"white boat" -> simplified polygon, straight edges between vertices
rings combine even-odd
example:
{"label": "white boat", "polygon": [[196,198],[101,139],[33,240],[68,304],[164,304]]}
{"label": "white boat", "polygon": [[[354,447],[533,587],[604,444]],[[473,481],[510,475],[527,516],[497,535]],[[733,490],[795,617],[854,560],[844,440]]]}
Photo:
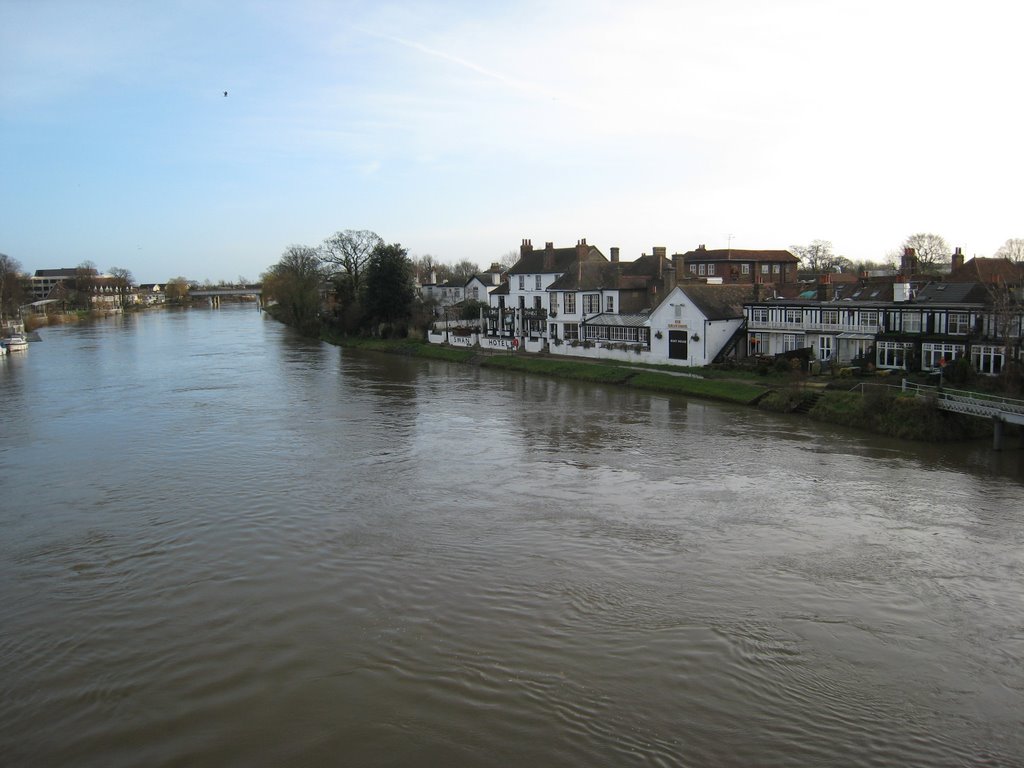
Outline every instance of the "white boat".
{"label": "white boat", "polygon": [[28,349],[28,342],[24,334],[20,333],[15,333],[1,340],[0,343],[8,352],[23,351]]}

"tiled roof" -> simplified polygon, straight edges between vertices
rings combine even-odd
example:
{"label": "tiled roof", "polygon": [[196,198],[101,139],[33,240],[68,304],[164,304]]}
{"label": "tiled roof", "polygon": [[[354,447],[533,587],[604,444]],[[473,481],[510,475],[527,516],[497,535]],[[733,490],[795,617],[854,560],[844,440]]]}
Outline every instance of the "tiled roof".
{"label": "tiled roof", "polygon": [[751,287],[746,285],[725,285],[693,284],[681,288],[684,292],[709,320],[722,320],[743,317],[743,303],[752,300]]}
{"label": "tiled roof", "polygon": [[711,262],[727,261],[738,262],[777,262],[796,263],[800,260],[788,250],[762,250],[720,249],[712,250],[698,249],[683,253],[683,261],[687,263],[694,261]]}
{"label": "tiled roof", "polygon": [[603,313],[594,316],[585,320],[585,325],[619,326],[624,327],[640,327],[645,326],[649,318],[649,313],[625,314]]}
{"label": "tiled roof", "polygon": [[1000,282],[1015,285],[1024,282],[1024,265],[1013,262],[1008,259],[1000,258],[975,257],[965,262],[960,268],[951,273],[949,277],[951,281],[963,282],[978,281],[985,283],[995,283]]}
{"label": "tiled roof", "polygon": [[986,304],[990,297],[988,290],[983,284],[975,282],[961,283],[935,282],[927,285],[920,290],[915,298],[915,302],[926,302],[938,304]]}
{"label": "tiled roof", "polygon": [[585,261],[581,263],[575,260],[566,267],[566,271],[549,286],[548,290],[568,291],[579,290],[592,290],[615,287],[616,279],[616,265],[606,261]]}
{"label": "tiled roof", "polygon": [[[579,252],[578,247],[541,249],[531,250],[521,254],[520,258],[514,266],[508,270],[508,275],[519,274],[540,274],[563,273],[567,271],[568,267],[576,261]],[[583,246],[587,249],[587,260],[594,259],[606,262],[605,256],[594,246]]]}
{"label": "tiled roof", "polygon": [[644,255],[632,262],[615,262],[588,260],[581,265],[576,261],[558,278],[549,286],[548,290],[564,291],[610,289],[644,289],[650,281],[658,279],[658,265],[657,258],[662,258],[662,270],[671,269],[671,262],[662,257]]}

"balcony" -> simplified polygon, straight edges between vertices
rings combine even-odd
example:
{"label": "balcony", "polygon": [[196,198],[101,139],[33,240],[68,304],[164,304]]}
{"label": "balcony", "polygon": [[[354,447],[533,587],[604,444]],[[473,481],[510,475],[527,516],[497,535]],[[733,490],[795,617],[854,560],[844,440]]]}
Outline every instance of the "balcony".
{"label": "balcony", "polygon": [[878,324],[830,323],[791,322],[777,321],[754,321],[748,319],[746,328],[750,331],[808,332],[845,333],[852,333],[876,335],[882,332],[882,326]]}

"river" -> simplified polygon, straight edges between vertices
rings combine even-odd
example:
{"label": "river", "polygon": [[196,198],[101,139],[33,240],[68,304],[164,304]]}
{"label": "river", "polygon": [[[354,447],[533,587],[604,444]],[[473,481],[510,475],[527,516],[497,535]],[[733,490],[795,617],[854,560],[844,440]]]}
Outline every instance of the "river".
{"label": "river", "polygon": [[131,315],[91,324],[43,329],[26,354],[0,358],[0,763],[6,766],[917,766],[1024,766],[1024,450],[993,452],[988,442],[948,446],[904,443],[733,406],[342,349],[301,338],[248,305]]}

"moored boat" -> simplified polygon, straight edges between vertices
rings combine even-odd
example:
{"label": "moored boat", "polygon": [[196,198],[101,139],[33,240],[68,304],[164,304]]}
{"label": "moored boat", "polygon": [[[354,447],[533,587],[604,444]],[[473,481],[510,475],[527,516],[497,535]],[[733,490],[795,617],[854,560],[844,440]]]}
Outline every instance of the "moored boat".
{"label": "moored boat", "polygon": [[15,333],[1,340],[0,343],[4,348],[4,352],[11,352],[28,350],[28,342],[24,334],[20,333]]}

